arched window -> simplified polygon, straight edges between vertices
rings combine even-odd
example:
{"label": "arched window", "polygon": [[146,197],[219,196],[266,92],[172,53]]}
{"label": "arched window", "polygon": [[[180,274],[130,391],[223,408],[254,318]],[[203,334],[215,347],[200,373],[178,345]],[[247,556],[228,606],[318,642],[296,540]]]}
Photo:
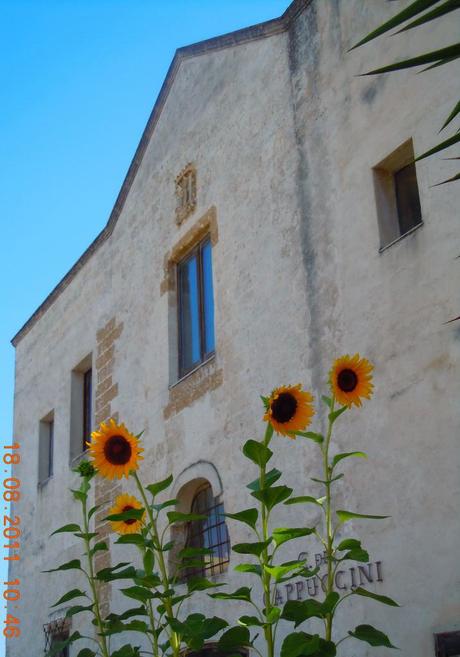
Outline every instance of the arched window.
{"label": "arched window", "polygon": [[196,548],[205,548],[212,551],[208,554],[204,555],[198,559],[194,559],[194,565],[186,570],[184,574],[185,578],[197,575],[202,575],[206,576],[219,574],[228,569],[230,546],[229,536],[225,520],[223,503],[213,496],[211,485],[206,481],[197,488],[194,494],[189,512],[207,516],[203,519],[189,522],[187,526],[185,547]]}

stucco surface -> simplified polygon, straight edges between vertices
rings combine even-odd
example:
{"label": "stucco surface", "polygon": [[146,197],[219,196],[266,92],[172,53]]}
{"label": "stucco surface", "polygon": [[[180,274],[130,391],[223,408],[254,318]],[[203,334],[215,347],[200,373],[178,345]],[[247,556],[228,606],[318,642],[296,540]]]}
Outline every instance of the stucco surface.
{"label": "stucco surface", "polygon": [[[456,100],[450,65],[419,77],[410,71],[379,78],[358,78],[356,73],[408,54],[412,45],[403,39],[386,40],[346,55],[348,48],[391,11],[387,3],[310,2],[286,32],[183,60],[119,219],[111,234],[17,346],[14,438],[21,442],[23,498],[16,508],[23,528],[21,561],[11,568],[10,578],[21,577],[23,637],[8,642],[8,657],[41,655],[44,625],[51,617],[48,608],[66,589],[82,585],[73,574],[43,575],[39,572],[80,555],[71,535],[48,536],[54,528],[77,519],[78,508],[66,491],[77,484],[69,465],[70,372],[91,351],[96,358],[97,332],[114,315],[124,328],[116,343],[113,379],[119,391],[111,406],[135,433],[142,431],[145,453],[140,475],[147,484],[205,460],[219,473],[226,511],[236,511],[251,505],[245,485],[254,477],[240,451],[244,439],[262,433],[260,396],[279,384],[301,382],[320,397],[332,359],[344,352],[365,354],[375,365],[375,396],[363,409],[345,414],[335,445],[337,451],[365,450],[371,462],[344,464],[339,506],[363,513],[386,513],[392,518],[381,523],[349,525],[348,534],[361,533],[374,561],[382,561],[383,581],[369,586],[400,601],[400,611],[354,600],[339,618],[340,634],[365,621],[387,632],[405,656],[432,657],[434,632],[460,629],[457,547],[460,543],[458,433],[460,413],[456,398],[459,374],[460,333],[457,324],[442,324],[458,313],[458,188],[429,188],[449,173],[449,165],[435,158],[416,164],[424,226],[381,254],[371,168],[411,136],[417,153],[434,144],[436,132]],[[219,237],[213,248],[216,356],[206,367],[221,372],[218,384],[180,411],[165,416],[174,357],[174,291],[161,294],[165,256],[211,207],[215,207]],[[298,494],[320,491],[308,478],[319,473],[315,447],[300,440],[275,439],[275,463]],[[174,176],[189,162],[195,163],[198,177],[197,209],[180,227],[175,222]],[[37,489],[39,420],[53,408],[55,420],[55,474],[44,486]],[[455,26],[448,19],[422,33],[421,42],[431,48],[454,40]],[[227,616],[240,607],[213,603],[203,594],[199,601],[202,612]],[[274,525],[299,524],[299,514],[286,508],[274,515]],[[232,590],[248,580],[231,570],[239,555],[232,556],[230,572],[221,577]],[[318,545],[297,541],[286,555],[320,552]],[[365,646],[346,642],[343,657],[368,656]],[[243,526],[229,522],[232,544],[249,538]],[[130,551],[112,545],[112,562],[125,561]],[[126,602],[112,586],[112,610],[121,610]],[[82,615],[73,625],[84,633],[92,630]],[[377,648],[371,654],[383,657],[389,652]],[[314,422],[324,423],[322,410]]]}

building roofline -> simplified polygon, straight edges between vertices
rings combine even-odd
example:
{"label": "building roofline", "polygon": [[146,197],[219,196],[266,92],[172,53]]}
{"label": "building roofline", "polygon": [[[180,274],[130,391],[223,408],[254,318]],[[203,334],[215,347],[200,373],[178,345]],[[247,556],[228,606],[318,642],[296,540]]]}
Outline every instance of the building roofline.
{"label": "building roofline", "polygon": [[89,259],[111,235],[122,211],[129,192],[141,163],[182,61],[194,57],[210,52],[233,47],[257,40],[269,37],[287,30],[292,22],[312,0],[293,0],[282,15],[277,18],[179,48],[176,51],[150,115],[111,212],[106,225],[80,257],[10,341],[15,348],[21,340],[31,329],[69,284]]}

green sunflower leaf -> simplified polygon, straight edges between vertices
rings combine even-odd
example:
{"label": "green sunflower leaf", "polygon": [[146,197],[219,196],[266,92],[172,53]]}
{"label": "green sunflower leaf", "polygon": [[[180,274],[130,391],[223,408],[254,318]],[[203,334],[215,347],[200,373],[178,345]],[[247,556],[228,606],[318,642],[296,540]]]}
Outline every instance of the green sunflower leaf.
{"label": "green sunflower leaf", "polygon": [[133,508],[122,512],[109,515],[105,518],[105,520],[113,522],[117,521],[122,522],[129,520],[134,520],[138,521],[142,520],[145,512],[144,508]]}
{"label": "green sunflower leaf", "polygon": [[96,552],[101,551],[107,551],[109,548],[106,541],[98,541],[90,551],[90,555],[92,558]]}
{"label": "green sunflower leaf", "polygon": [[357,639],[366,642],[373,647],[381,646],[395,649],[396,647],[392,645],[387,635],[370,625],[363,624],[356,627],[353,632],[349,631],[348,634]]}
{"label": "green sunflower leaf", "polygon": [[351,512],[344,510],[337,510],[336,512],[341,524],[353,519],[385,519],[391,517],[384,515],[372,515],[362,514]]}
{"label": "green sunflower leaf", "polygon": [[78,631],[74,631],[70,637],[62,641],[57,641],[45,655],[45,657],[57,657],[65,648],[73,643],[78,640],[82,638],[82,635]]}
{"label": "green sunflower leaf", "polygon": [[253,555],[258,556],[271,544],[271,538],[266,541],[260,542],[242,543],[232,546],[232,550],[237,553],[242,554],[249,554]]}
{"label": "green sunflower leaf", "polygon": [[155,594],[149,590],[145,588],[138,586],[133,586],[121,590],[122,594],[130,598],[138,601],[145,602],[154,598],[155,598]]}
{"label": "green sunflower leaf", "polygon": [[114,542],[117,544],[125,544],[144,545],[148,539],[146,539],[140,534],[126,534],[121,536]]}
{"label": "green sunflower leaf", "polygon": [[309,432],[297,431],[296,432],[292,432],[294,435],[303,437],[311,440],[318,444],[322,444],[324,441],[324,436],[321,434],[313,432]]}
{"label": "green sunflower leaf", "polygon": [[270,574],[274,578],[276,583],[284,581],[285,576],[295,570],[296,572],[291,576],[293,577],[298,575],[298,571],[305,565],[305,561],[304,560],[298,561],[287,562],[283,564],[276,566],[264,566],[264,570]]}
{"label": "green sunflower leaf", "polygon": [[248,627],[254,626],[263,627],[263,623],[258,617],[254,616],[252,616],[244,615],[239,618],[238,621],[241,625]]}
{"label": "green sunflower leaf", "polygon": [[224,585],[223,583],[219,584],[211,581],[204,577],[200,576],[195,576],[187,579],[187,587],[189,593],[196,591],[201,591],[206,590],[212,588],[216,588]]}
{"label": "green sunflower leaf", "polygon": [[362,548],[353,548],[348,551],[345,554],[340,560],[342,561],[346,560],[350,560],[368,563],[370,558],[368,552]]}
{"label": "green sunflower leaf", "polygon": [[343,540],[342,540],[340,544],[338,545],[336,549],[340,551],[342,551],[361,547],[361,541],[357,539],[353,538],[348,538]]}
{"label": "green sunflower leaf", "polygon": [[243,563],[235,566],[234,569],[235,571],[240,572],[256,574],[256,575],[261,576],[262,572],[261,566],[257,564],[253,564]]}
{"label": "green sunflower leaf", "polygon": [[88,522],[92,517],[103,505],[101,504],[93,506],[89,511],[88,516]]}
{"label": "green sunflower leaf", "polygon": [[229,628],[220,638],[217,645],[218,649],[226,652],[230,650],[238,649],[240,647],[250,646],[250,633],[247,627],[240,627]]}
{"label": "green sunflower leaf", "polygon": [[81,563],[79,559],[74,559],[67,562],[56,568],[51,569],[43,571],[44,573],[75,569],[81,570]]}
{"label": "green sunflower leaf", "polygon": [[94,603],[91,604],[86,606],[78,605],[76,605],[71,607],[66,610],[65,617],[68,618],[80,613],[87,611],[92,611],[94,606]]}
{"label": "green sunflower leaf", "polygon": [[160,482],[148,485],[145,488],[151,493],[153,498],[159,493],[166,489],[170,486],[173,481],[173,476],[172,474]]}
{"label": "green sunflower leaf", "polygon": [[333,457],[332,463],[331,465],[333,470],[337,464],[342,460],[346,458],[352,457],[361,458],[367,458],[367,456],[364,452],[358,451],[352,451],[354,452],[342,453],[338,454]]}
{"label": "green sunflower leaf", "polygon": [[341,408],[335,411],[331,412],[328,416],[330,422],[333,423],[337,420],[337,418],[341,415],[347,410],[348,410],[348,406],[342,406]]}
{"label": "green sunflower leaf", "polygon": [[244,445],[242,450],[244,455],[258,466],[263,467],[268,463],[273,454],[271,450],[260,442],[250,439]]}
{"label": "green sunflower leaf", "polygon": [[78,597],[87,597],[87,594],[79,589],[72,589],[72,590],[63,595],[55,604],[51,605],[51,607],[55,607]]}
{"label": "green sunflower leaf", "polygon": [[324,501],[325,501],[326,497],[315,498],[310,496],[299,496],[295,497],[292,497],[283,503],[286,505],[306,503],[311,503],[322,507]]}
{"label": "green sunflower leaf", "polygon": [[251,508],[235,513],[226,513],[225,516],[232,519],[242,522],[248,525],[254,529],[256,529],[257,522],[259,514],[257,508]]}
{"label": "green sunflower leaf", "polygon": [[357,587],[352,593],[353,595],[357,595],[370,598],[389,606],[399,607],[400,606],[397,602],[390,598],[386,596],[376,594],[361,587]]}
{"label": "green sunflower leaf", "polygon": [[292,493],[292,489],[286,486],[274,486],[269,488],[265,488],[262,490],[252,492],[251,495],[260,501],[270,510],[275,506],[285,501]]}
{"label": "green sunflower leaf", "polygon": [[238,600],[242,601],[251,602],[251,589],[248,587],[242,587],[231,593],[220,592],[212,594],[208,594],[208,596],[214,599],[231,600]]}
{"label": "green sunflower leaf", "polygon": [[96,653],[88,648],[82,648],[84,649],[80,650],[77,656],[78,657],[96,657]]}
{"label": "green sunflower leaf", "polygon": [[324,403],[330,408],[332,407],[332,400],[330,397],[323,395],[322,394],[321,398]]}
{"label": "green sunflower leaf", "polygon": [[70,533],[78,532],[82,532],[81,528],[78,524],[74,523],[70,523],[72,524],[67,524],[61,527],[50,534],[50,537],[56,534],[61,533],[69,532]]}
{"label": "green sunflower leaf", "polygon": [[[275,468],[266,473],[265,478],[264,485],[264,489],[271,487],[282,475],[281,471],[280,471]],[[247,485],[247,489],[248,488],[253,491],[260,491],[260,481],[261,480],[257,479]]]}
{"label": "green sunflower leaf", "polygon": [[273,531],[273,539],[277,547],[278,547],[284,543],[294,539],[310,535],[315,532],[315,528],[278,528]]}

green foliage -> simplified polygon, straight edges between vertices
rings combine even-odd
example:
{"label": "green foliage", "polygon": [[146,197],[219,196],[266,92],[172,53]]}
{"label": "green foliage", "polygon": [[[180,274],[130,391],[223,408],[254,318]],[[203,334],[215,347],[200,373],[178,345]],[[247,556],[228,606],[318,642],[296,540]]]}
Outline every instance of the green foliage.
{"label": "green foliage", "polygon": [[391,648],[396,648],[390,641],[388,637],[382,632],[369,625],[364,624],[356,627],[354,631],[350,631],[349,635],[359,640],[366,642],[373,647],[377,647],[381,646]]}
{"label": "green foliage", "polygon": [[[360,40],[352,49],[356,48],[365,44],[395,28],[400,27],[396,34],[410,30],[437,20],[451,12],[460,9],[460,3],[456,0],[416,0],[408,6]],[[460,43],[454,43],[433,51],[423,53],[417,56],[403,60],[371,70],[363,75],[376,75],[432,64],[421,71],[422,72],[450,63],[460,58]],[[438,144],[417,157],[416,160],[420,160],[435,154],[459,142],[458,130],[456,135],[442,141]],[[444,130],[460,112],[460,101],[458,101],[444,122],[440,130]],[[445,180],[437,185],[460,180],[460,172]],[[418,17],[405,25],[408,20]]]}

